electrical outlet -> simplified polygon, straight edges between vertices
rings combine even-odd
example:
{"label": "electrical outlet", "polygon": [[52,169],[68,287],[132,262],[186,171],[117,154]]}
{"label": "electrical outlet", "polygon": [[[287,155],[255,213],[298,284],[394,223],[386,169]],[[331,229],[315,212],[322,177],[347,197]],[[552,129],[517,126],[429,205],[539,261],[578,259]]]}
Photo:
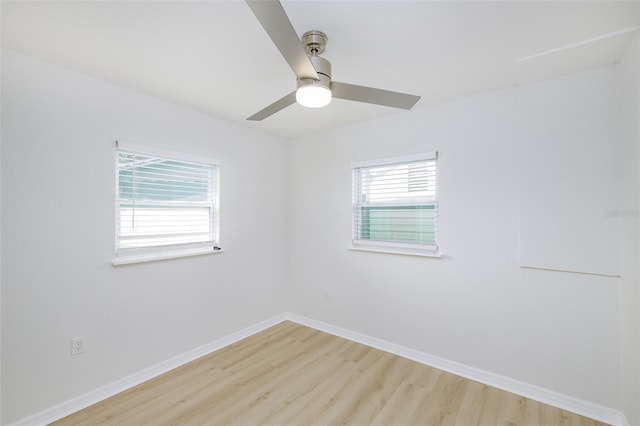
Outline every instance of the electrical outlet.
{"label": "electrical outlet", "polygon": [[75,337],[71,339],[71,356],[78,355],[84,352],[86,348],[86,345],[85,338],[81,336],[79,337]]}

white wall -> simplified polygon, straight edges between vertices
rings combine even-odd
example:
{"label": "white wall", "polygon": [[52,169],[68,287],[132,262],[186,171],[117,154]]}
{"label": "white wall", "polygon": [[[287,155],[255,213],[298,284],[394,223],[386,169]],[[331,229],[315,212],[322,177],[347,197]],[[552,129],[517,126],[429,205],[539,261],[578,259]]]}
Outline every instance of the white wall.
{"label": "white wall", "polygon": [[[556,89],[561,100],[572,99],[597,112],[602,104],[617,107],[618,68],[613,66],[539,83],[533,92],[529,87],[501,90],[296,139],[290,146],[289,243],[290,247],[291,311],[302,315],[610,407],[620,408],[619,354],[619,278],[519,268],[519,162],[528,161],[519,157],[518,103],[528,103],[527,96],[543,91],[552,104]],[[432,151],[439,151],[440,213],[440,239],[444,259],[348,251],[351,235],[351,161]],[[567,138],[575,151],[589,149],[577,135],[589,130],[602,134],[603,129],[616,133],[617,123],[610,114],[595,120],[566,123]],[[526,111],[543,128],[554,120],[544,101]],[[593,165],[608,180],[617,175],[615,162]],[[595,141],[597,151],[608,144],[614,151],[618,147],[615,133],[609,138]],[[612,207],[594,199],[594,208],[600,211]],[[325,300],[324,291],[330,291],[330,301]]]}
{"label": "white wall", "polygon": [[567,78],[553,79],[518,87],[518,122],[520,201],[520,265],[562,271],[601,274],[611,276],[619,276],[618,190],[620,179],[617,172],[619,160],[619,83],[618,79],[599,80],[599,84],[590,84],[592,73],[580,73]]}
{"label": "white wall", "polygon": [[639,239],[640,235],[640,72],[640,44],[638,34],[636,34],[620,64],[621,76],[621,105],[622,175],[621,212],[619,216],[621,241],[621,299],[621,365],[622,405],[630,425],[640,424],[640,273],[639,265],[640,261]]}
{"label": "white wall", "polygon": [[[2,337],[2,423],[14,421],[287,310],[439,356],[615,408],[623,404],[630,420],[637,419],[638,382],[619,377],[638,372],[637,352],[620,353],[628,348],[638,352],[637,240],[628,239],[620,270],[632,278],[624,287],[617,278],[519,268],[520,146],[519,107],[532,87],[507,89],[420,109],[285,142],[229,123],[10,52],[2,51],[2,225],[1,293]],[[109,264],[113,254],[114,204],[113,140],[120,139],[219,158],[223,162],[221,185],[223,254],[114,268]],[[444,259],[436,259],[349,251],[351,226],[351,161],[432,151],[440,151],[440,231]],[[636,66],[609,67],[539,83],[531,93],[561,96],[594,113],[618,99],[619,70],[623,70],[622,86],[636,88]],[[626,152],[637,158],[637,98],[622,97],[628,115]],[[571,129],[609,130],[617,125],[611,117],[591,122],[569,122],[569,140],[576,150],[586,149]],[[637,203],[637,165],[632,158],[622,171],[629,202]],[[87,336],[87,354],[71,358],[69,338],[78,335]],[[553,118],[543,102],[526,113],[545,127]],[[618,175],[608,162],[602,176],[611,179]],[[609,141],[597,140],[594,149],[616,143],[614,134]],[[625,306],[625,295],[637,297]],[[596,205],[599,212],[612,206]]]}
{"label": "white wall", "polygon": [[[285,224],[286,142],[153,98],[141,95],[4,50],[2,54],[2,416],[2,424],[17,420],[285,311],[286,267]],[[226,252],[221,254],[112,268],[110,262],[114,253],[114,141],[118,139],[221,159],[221,243]],[[70,337],[86,336],[87,353],[72,358],[70,354]]]}

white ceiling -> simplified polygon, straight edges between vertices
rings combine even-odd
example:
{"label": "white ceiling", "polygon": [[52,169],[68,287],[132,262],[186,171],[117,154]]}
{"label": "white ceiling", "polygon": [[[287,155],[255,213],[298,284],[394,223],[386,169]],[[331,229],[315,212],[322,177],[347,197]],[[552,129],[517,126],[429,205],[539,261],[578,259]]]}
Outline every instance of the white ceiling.
{"label": "white ceiling", "polygon": [[[286,138],[293,137],[387,114],[407,114],[402,110],[336,99],[324,109],[310,109],[293,105],[261,122],[247,122],[245,118],[295,89],[295,76],[244,1],[6,1],[0,3],[2,18],[2,46],[151,95],[178,103]],[[640,2],[586,1],[518,1],[309,1],[295,0],[282,2],[298,34],[314,28],[325,32],[329,39],[324,57],[332,62],[334,80],[420,95],[421,99],[415,108],[421,108],[431,103],[617,62],[640,19]]]}

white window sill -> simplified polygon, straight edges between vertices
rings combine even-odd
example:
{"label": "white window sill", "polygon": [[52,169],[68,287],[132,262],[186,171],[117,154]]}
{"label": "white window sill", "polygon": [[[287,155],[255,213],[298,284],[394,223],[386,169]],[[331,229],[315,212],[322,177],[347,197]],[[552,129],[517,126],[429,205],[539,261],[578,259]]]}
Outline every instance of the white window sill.
{"label": "white window sill", "polygon": [[347,249],[353,251],[360,251],[382,253],[388,254],[405,255],[422,257],[439,258],[443,257],[440,252],[430,252],[411,250],[407,250],[392,248],[376,247],[352,246]]}
{"label": "white window sill", "polygon": [[113,266],[117,266],[138,263],[149,262],[180,258],[187,257],[221,253],[225,251],[220,249],[215,250],[211,247],[206,247],[202,248],[196,248],[179,250],[158,252],[139,254],[125,255],[121,257],[115,257],[111,262]]}

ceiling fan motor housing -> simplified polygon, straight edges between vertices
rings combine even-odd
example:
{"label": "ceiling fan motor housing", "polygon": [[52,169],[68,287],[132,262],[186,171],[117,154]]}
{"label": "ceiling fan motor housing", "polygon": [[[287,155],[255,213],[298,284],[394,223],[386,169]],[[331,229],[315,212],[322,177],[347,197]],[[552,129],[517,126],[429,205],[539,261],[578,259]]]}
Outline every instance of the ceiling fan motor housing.
{"label": "ceiling fan motor housing", "polygon": [[329,61],[325,59],[318,56],[309,55],[309,57],[320,79],[320,80],[311,79],[303,78],[297,80],[297,88],[310,85],[318,85],[330,89],[331,77],[331,65]]}
{"label": "ceiling fan motor housing", "polygon": [[331,76],[331,63],[327,60],[318,56],[324,52],[328,38],[323,32],[316,30],[312,30],[304,33],[301,39],[301,41],[320,79],[321,80],[302,78],[297,80],[297,88],[305,86],[321,86],[330,90]]}

